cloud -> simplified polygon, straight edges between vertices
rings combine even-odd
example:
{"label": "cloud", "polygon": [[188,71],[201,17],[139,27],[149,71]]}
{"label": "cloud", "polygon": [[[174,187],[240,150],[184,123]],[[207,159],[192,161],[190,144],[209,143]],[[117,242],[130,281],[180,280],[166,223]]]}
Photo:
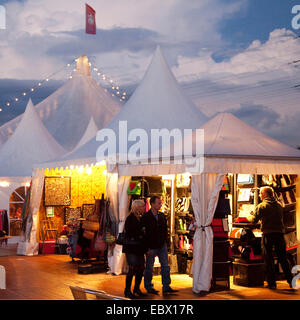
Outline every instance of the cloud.
{"label": "cloud", "polygon": [[298,127],[299,129],[300,117],[300,112],[296,112],[295,114],[291,115],[289,114],[282,116],[278,113],[268,106],[248,103],[249,104],[241,104],[238,108],[225,110],[229,112],[236,116],[261,132],[269,136],[286,144],[291,146],[296,147],[300,146],[300,137]]}
{"label": "cloud", "polygon": [[[123,75],[138,72],[143,73],[156,44],[160,44],[165,48],[169,64],[174,65],[177,61],[177,56],[196,56],[201,47],[206,46],[217,48],[224,44],[219,30],[219,26],[225,18],[229,18],[238,12],[245,4],[247,0],[232,0],[226,4],[221,0],[191,0],[187,1],[179,0],[151,0],[147,1],[133,0],[118,0],[112,1],[100,0],[90,0],[89,4],[96,9],[97,37],[84,34],[85,15],[85,1],[81,0],[76,1],[70,0],[26,0],[24,1],[10,1],[5,3],[7,14],[7,29],[0,32],[0,60],[2,77],[24,79],[40,79],[56,70],[62,65],[68,62],[69,58],[85,52],[94,56],[95,61],[102,61],[102,57],[110,52],[114,58],[110,60],[105,56],[105,64],[99,65],[110,70],[114,67],[121,70]],[[131,69],[135,59],[139,60],[135,69]],[[132,76],[131,81],[138,80]],[[126,69],[124,62],[129,63]]]}
{"label": "cloud", "polygon": [[263,131],[271,130],[271,128],[280,124],[280,115],[268,106],[259,105],[253,104],[241,104],[238,109],[232,109],[228,111],[249,124],[254,127]]}

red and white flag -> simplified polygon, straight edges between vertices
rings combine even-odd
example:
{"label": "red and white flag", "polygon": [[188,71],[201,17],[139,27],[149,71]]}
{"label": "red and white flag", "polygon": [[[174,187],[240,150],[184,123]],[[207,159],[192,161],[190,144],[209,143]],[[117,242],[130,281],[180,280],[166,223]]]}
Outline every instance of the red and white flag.
{"label": "red and white flag", "polygon": [[95,11],[92,7],[87,4],[86,5],[86,33],[89,34],[96,34],[96,21],[95,16],[96,12]]}

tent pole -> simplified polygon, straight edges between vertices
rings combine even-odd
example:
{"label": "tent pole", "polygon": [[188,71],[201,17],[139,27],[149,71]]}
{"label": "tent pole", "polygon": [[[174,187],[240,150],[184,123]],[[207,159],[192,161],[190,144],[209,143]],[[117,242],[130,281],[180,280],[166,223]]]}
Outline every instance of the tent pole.
{"label": "tent pole", "polygon": [[173,180],[172,178],[171,195],[171,203],[170,222],[170,249],[172,256],[174,253],[174,245],[175,227],[175,213],[176,195],[176,181],[177,176],[175,174]]}
{"label": "tent pole", "polygon": [[256,173],[254,176],[254,206],[256,207],[258,204],[258,176]]}

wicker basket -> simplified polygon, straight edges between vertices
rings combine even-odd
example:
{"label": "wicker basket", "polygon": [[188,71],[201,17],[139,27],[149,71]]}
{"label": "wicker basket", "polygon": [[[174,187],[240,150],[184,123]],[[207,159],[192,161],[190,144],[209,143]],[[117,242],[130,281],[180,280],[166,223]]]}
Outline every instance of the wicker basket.
{"label": "wicker basket", "polygon": [[82,228],[86,230],[94,231],[98,231],[100,226],[99,223],[100,222],[91,221],[87,220],[83,222]]}

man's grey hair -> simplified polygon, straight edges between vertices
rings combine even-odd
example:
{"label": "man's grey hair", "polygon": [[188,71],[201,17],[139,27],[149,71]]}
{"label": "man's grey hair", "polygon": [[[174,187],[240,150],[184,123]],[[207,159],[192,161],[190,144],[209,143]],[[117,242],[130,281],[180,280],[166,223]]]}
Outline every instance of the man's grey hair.
{"label": "man's grey hair", "polygon": [[272,187],[266,186],[265,187],[261,187],[260,189],[260,193],[262,193],[266,195],[268,197],[274,197],[274,191]]}

